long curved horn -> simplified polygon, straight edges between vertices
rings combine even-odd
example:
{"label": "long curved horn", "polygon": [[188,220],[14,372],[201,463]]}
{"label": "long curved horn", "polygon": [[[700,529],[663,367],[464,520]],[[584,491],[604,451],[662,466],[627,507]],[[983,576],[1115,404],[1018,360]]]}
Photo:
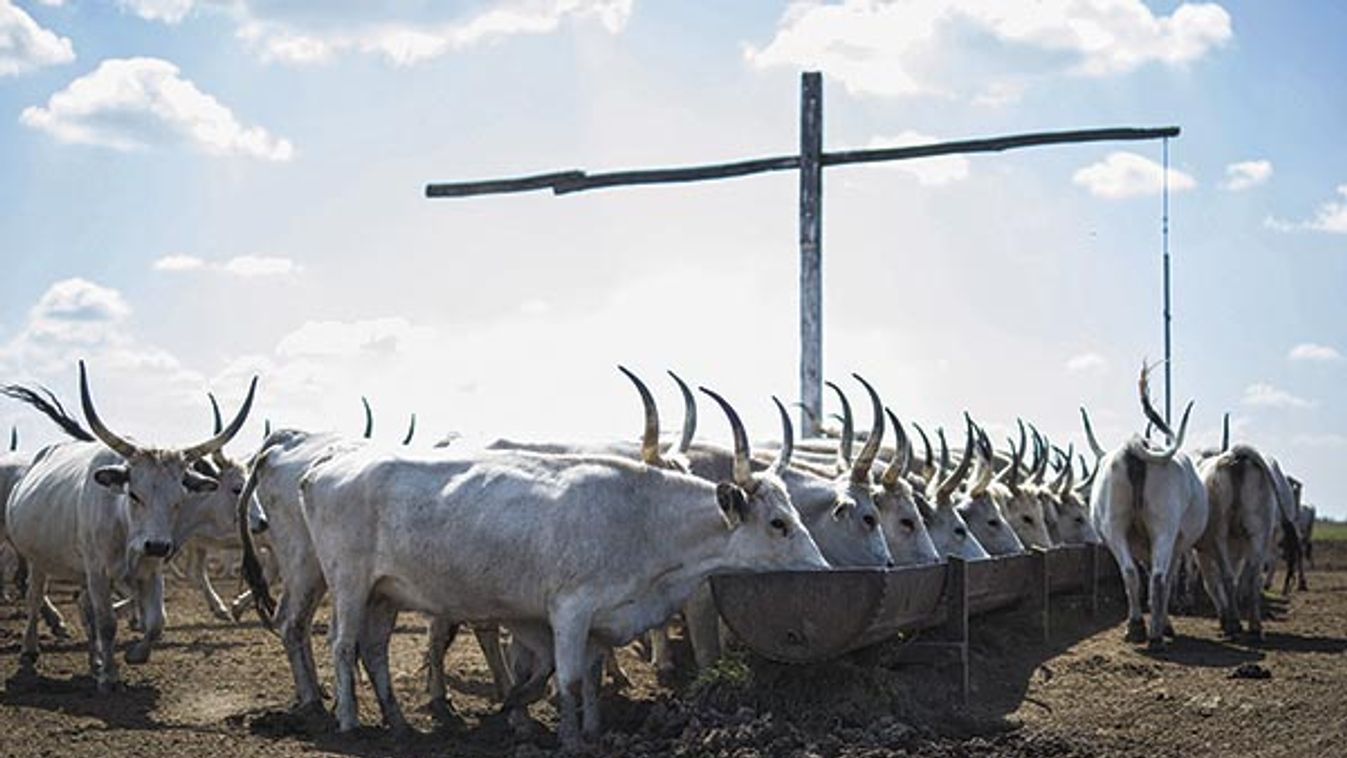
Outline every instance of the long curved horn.
{"label": "long curved horn", "polygon": [[677,449],[679,453],[687,453],[690,449],[695,433],[697,421],[697,406],[695,396],[689,387],[677,374],[670,370],[666,372],[677,384],[684,401],[685,412],[681,436]]}
{"label": "long curved horn", "polygon": [[365,418],[365,425],[363,433],[363,438],[368,439],[372,438],[373,424],[373,417],[370,405],[366,397],[362,396],[361,401],[363,406]]}
{"label": "long curved horn", "polygon": [[968,422],[973,424],[976,437],[975,445],[979,463],[978,468],[978,477],[970,490],[976,497],[984,494],[993,480],[993,449],[984,429],[967,417]]}
{"label": "long curved horn", "polygon": [[18,440],[17,429],[16,425],[11,427],[10,443],[9,450],[12,452],[18,450]]}
{"label": "long curved horn", "polygon": [[1074,443],[1070,443],[1066,452],[1063,479],[1057,490],[1059,498],[1065,498],[1072,490],[1075,475],[1074,466]]}
{"label": "long curved horn", "polygon": [[264,439],[270,436],[272,428],[271,423],[269,419],[264,419]]}
{"label": "long curved horn", "polygon": [[98,416],[93,404],[89,390],[84,362],[79,360],[79,378],[82,408],[91,431],[102,442],[124,458],[129,458],[137,454],[139,448],[132,443],[118,436],[105,426]]}
{"label": "long curved horn", "polygon": [[734,457],[733,474],[735,483],[746,490],[751,490],[753,486],[750,464],[750,449],[747,434],[737,413],[725,399],[715,392],[703,386],[699,386],[699,390],[713,398],[720,406],[726,415],[730,425],[734,443]]}
{"label": "long curved horn", "polygon": [[1138,384],[1138,388],[1144,415],[1151,423],[1169,439],[1173,439],[1174,433],[1165,420],[1154,408],[1149,397],[1149,372],[1165,361],[1158,362],[1149,366],[1143,361]]}
{"label": "long curved horn", "polygon": [[1087,411],[1082,405],[1079,410],[1087,440],[1092,452],[1097,460],[1103,458],[1106,452],[1099,443],[1096,437]]}
{"label": "long curved horn", "polygon": [[1052,446],[1049,439],[1044,435],[1041,442],[1042,446],[1042,454],[1037,469],[1034,473],[1033,480],[1033,484],[1041,486],[1046,476],[1047,470],[1052,457]]}
{"label": "long curved horn", "polygon": [[644,413],[644,427],[641,446],[641,458],[644,463],[651,465],[659,464],[659,423],[658,412],[653,397],[644,382],[624,366],[618,365],[619,369],[635,386],[640,395]]}
{"label": "long curved horn", "polygon": [[1144,459],[1151,463],[1162,463],[1171,459],[1181,448],[1188,424],[1190,413],[1193,407],[1194,403],[1190,400],[1185,409],[1178,432],[1168,447],[1158,451],[1149,449],[1144,445],[1137,446],[1139,450],[1134,450]]}
{"label": "long curved horn", "polygon": [[1013,493],[1018,493],[1019,489],[1022,459],[1024,447],[1027,443],[1027,438],[1021,437],[1020,445],[1017,447],[1014,440],[1007,438],[1011,451],[1011,461],[1006,469],[998,479]]}
{"label": "long curved horn", "polygon": [[244,424],[251,409],[255,394],[258,379],[255,375],[251,380],[246,398],[236,416],[221,432],[205,442],[185,449],[182,454],[189,460],[207,456],[220,450],[234,437]]}
{"label": "long curved horn", "polygon": [[937,427],[936,431],[940,444],[941,451],[940,454],[940,467],[939,472],[940,476],[944,476],[945,472],[949,470],[950,462],[950,455],[943,427]]}
{"label": "long curved horn", "polygon": [[912,424],[922,439],[924,452],[923,477],[929,481],[933,476],[933,462],[932,447],[928,436],[924,430],[915,420]]}
{"label": "long curved horn", "polygon": [[410,445],[414,437],[416,430],[416,414],[413,412],[410,417],[409,427],[405,436],[401,443],[404,447]]}
{"label": "long curved horn", "polygon": [[1227,411],[1223,416],[1221,452],[1224,453],[1228,451],[1230,446],[1230,415]]}
{"label": "long curved horn", "polygon": [[786,470],[789,465],[793,452],[794,439],[793,426],[787,409],[775,395],[771,397],[777,408],[781,419],[783,440],[782,446],[776,459],[772,466],[772,471],[779,476]]}
{"label": "long curved horn", "polygon": [[842,431],[839,444],[837,467],[843,470],[851,466],[854,441],[854,418],[851,406],[848,399],[840,387],[831,381],[824,383],[837,394],[843,411]]}
{"label": "long curved horn", "polygon": [[958,466],[951,474],[940,483],[936,492],[937,504],[944,504],[949,502],[951,496],[960,482],[967,475],[973,457],[974,443],[974,435],[970,421],[966,426],[966,440],[963,457]]}
{"label": "long curved horn", "polygon": [[900,421],[890,409],[884,408],[889,424],[895,429],[895,449],[893,458],[885,469],[881,476],[881,484],[888,489],[895,487],[898,481],[905,472],[911,459],[911,446]]}
{"label": "long curved horn", "polygon": [[216,398],[211,392],[207,392],[212,409],[213,421],[213,429],[212,434],[219,434],[223,428],[223,424],[220,409]]}
{"label": "long curved horn", "polygon": [[885,421],[882,402],[876,392],[870,384],[858,374],[852,373],[853,378],[863,385],[871,400],[874,421],[869,435],[861,451],[855,460],[851,473],[851,481],[858,483],[866,483],[871,481],[871,469],[880,449],[885,429]]}
{"label": "long curved horn", "polygon": [[1043,440],[1042,436],[1032,422],[1028,422],[1027,425],[1031,435],[1032,449],[1032,457],[1025,471],[1026,475],[1030,478],[1037,471],[1040,465],[1043,452]]}

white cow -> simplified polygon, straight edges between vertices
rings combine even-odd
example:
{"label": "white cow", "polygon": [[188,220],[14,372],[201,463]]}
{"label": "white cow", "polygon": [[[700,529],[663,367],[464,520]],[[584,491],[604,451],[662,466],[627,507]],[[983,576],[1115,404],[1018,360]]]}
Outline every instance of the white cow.
{"label": "white cow", "polygon": [[[386,722],[397,730],[406,728],[392,691],[386,652],[398,610],[413,609],[462,621],[497,621],[550,642],[561,698],[560,737],[568,748],[579,743],[577,708],[583,702],[585,734],[598,733],[596,679],[584,675],[606,645],[620,645],[663,621],[713,572],[740,570],[827,568],[827,563],[804,528],[777,473],[751,474],[746,437],[735,417],[737,461],[734,479],[717,484],[620,458],[498,452],[457,459],[415,459],[370,450],[341,455],[315,465],[302,481],[304,510],[334,601],[333,654],[337,677],[337,715],[342,731],[358,726],[353,671],[357,650],[369,673]],[[545,679],[552,667],[543,665],[534,674]]]}
{"label": "white cow", "polygon": [[[935,482],[928,496],[918,490],[914,490],[914,494],[935,547],[941,556],[953,556],[967,560],[986,559],[989,554],[957,509],[954,498],[959,485],[972,467],[974,442],[971,425],[967,430],[964,454],[957,468],[943,481]],[[927,459],[929,464],[929,446],[927,446]],[[929,505],[929,501],[934,501],[934,506]]]}
{"label": "white cow", "polygon": [[120,680],[114,653],[116,626],[112,595],[114,588],[124,589],[136,602],[145,635],[125,653],[128,664],[147,662],[153,642],[162,634],[163,619],[162,564],[186,541],[197,517],[199,494],[216,490],[218,482],[193,470],[192,463],[219,450],[244,424],[257,386],[254,378],[245,401],[232,423],[219,436],[179,451],[144,448],[114,434],[99,420],[89,393],[85,369],[80,362],[81,401],[88,425],[101,443],[71,441],[42,449],[7,501],[6,522],[10,540],[29,563],[30,573],[27,597],[28,623],[22,647],[22,671],[31,672],[38,656],[36,625],[50,576],[83,583],[80,604],[89,640],[89,663],[100,693],[112,690]]}
{"label": "white cow", "polygon": [[[1091,504],[1097,530],[1115,558],[1123,576],[1129,607],[1127,642],[1147,642],[1153,651],[1165,647],[1164,635],[1173,633],[1168,621],[1168,607],[1180,558],[1191,550],[1204,531],[1209,516],[1206,491],[1191,460],[1180,451],[1192,406],[1190,402],[1184,413],[1178,431],[1166,448],[1155,450],[1138,435],[1104,457],[1092,491]],[[1150,574],[1150,601],[1152,616],[1148,635],[1142,613],[1138,560],[1148,566]],[[1152,414],[1146,390],[1146,372],[1143,368],[1140,390],[1144,409]],[[1160,429],[1169,433],[1161,420]]]}
{"label": "white cow", "polygon": [[[1008,511],[1004,511],[997,500],[1005,495],[998,483],[995,492],[992,487],[993,464],[990,447],[984,440],[979,445],[973,421],[965,413],[965,421],[969,443],[955,473],[966,471],[976,458],[976,475],[970,484],[967,492],[955,507],[981,546],[991,555],[1008,555],[1022,553],[1025,547],[1015,529],[1007,519]],[[1024,510],[1023,515],[1031,517],[1030,527],[1046,548],[1047,537],[1042,522],[1041,510],[1035,500],[1031,509]],[[953,496],[951,491],[944,499]],[[958,479],[951,477],[957,484]]]}
{"label": "white cow", "polygon": [[1253,446],[1240,444],[1200,461],[1199,470],[1208,495],[1209,513],[1206,528],[1196,547],[1201,573],[1208,592],[1217,610],[1222,632],[1235,637],[1241,632],[1239,606],[1245,607],[1249,636],[1256,641],[1262,639],[1262,580],[1273,538],[1273,529],[1278,516],[1277,497],[1270,468],[1262,456]]}

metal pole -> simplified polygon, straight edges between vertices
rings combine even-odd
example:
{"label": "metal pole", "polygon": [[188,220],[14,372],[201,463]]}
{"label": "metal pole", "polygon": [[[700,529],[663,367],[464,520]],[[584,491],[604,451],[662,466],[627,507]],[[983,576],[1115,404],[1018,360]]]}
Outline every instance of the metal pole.
{"label": "metal pole", "polygon": [[1169,241],[1169,163],[1168,136],[1162,140],[1163,161],[1162,182],[1162,237],[1164,280],[1164,347],[1165,369],[1165,422],[1172,426],[1171,407],[1172,384],[1171,325],[1171,300],[1170,287],[1171,283]]}
{"label": "metal pole", "polygon": [[821,369],[822,338],[821,327],[821,281],[822,97],[821,74],[817,72],[804,72],[801,79],[799,247],[800,253],[800,400],[803,405],[800,424],[802,437],[817,437],[819,421],[822,417]]}

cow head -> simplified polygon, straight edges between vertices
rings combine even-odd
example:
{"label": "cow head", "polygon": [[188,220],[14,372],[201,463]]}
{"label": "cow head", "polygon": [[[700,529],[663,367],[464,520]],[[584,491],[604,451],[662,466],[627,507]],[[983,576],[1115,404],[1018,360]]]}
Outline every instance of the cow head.
{"label": "cow head", "polygon": [[118,493],[127,532],[127,556],[130,569],[140,558],[167,559],[181,546],[184,535],[182,525],[193,520],[192,514],[183,512],[194,507],[200,496],[220,490],[220,479],[201,470],[195,464],[220,450],[242,427],[252,403],[256,386],[254,378],[243,406],[231,424],[207,441],[181,450],[162,450],[141,447],[114,433],[99,418],[91,398],[85,366],[81,360],[79,365],[82,408],[91,431],[104,444],[122,458],[121,462],[100,467],[93,472],[94,483]]}
{"label": "cow head", "polygon": [[903,474],[910,463],[911,447],[899,419],[889,409],[884,409],[896,438],[894,457],[880,476],[880,490],[875,494],[874,501],[879,511],[885,537],[895,565],[899,566],[938,563],[941,555],[934,544],[923,514],[918,505],[917,494]]}
{"label": "cow head", "polygon": [[955,508],[984,549],[992,555],[1010,554],[1023,552],[1023,545],[1003,516],[990,488],[992,463],[985,444],[975,446],[975,426],[965,413],[966,441],[964,455],[955,471],[942,483],[937,491],[937,504],[951,503],[959,481],[971,470],[974,458],[978,458],[978,472],[963,499]]}
{"label": "cow head", "polygon": [[727,415],[734,441],[733,480],[716,483],[716,495],[726,526],[731,532],[724,559],[727,567],[764,570],[778,570],[827,568],[828,564],[794,507],[780,475],[788,464],[794,440],[788,435],[779,458],[768,470],[754,474],[751,470],[748,438],[737,413],[721,396],[703,386],[700,390],[713,398]]}
{"label": "cow head", "polygon": [[[882,566],[889,567],[894,565],[882,521],[882,515],[875,501],[876,492],[871,480],[871,470],[882,443],[885,422],[882,403],[872,386],[857,374],[852,376],[862,384],[870,397],[874,421],[866,442],[854,460],[846,459],[843,465],[839,460],[840,472],[832,481],[832,503],[827,513],[810,521],[809,528],[824,555],[832,565],[842,567]],[[789,420],[780,404],[784,432],[790,437]],[[845,459],[851,446],[844,443],[843,447],[847,451],[841,454]],[[849,406],[845,414],[850,415]]]}

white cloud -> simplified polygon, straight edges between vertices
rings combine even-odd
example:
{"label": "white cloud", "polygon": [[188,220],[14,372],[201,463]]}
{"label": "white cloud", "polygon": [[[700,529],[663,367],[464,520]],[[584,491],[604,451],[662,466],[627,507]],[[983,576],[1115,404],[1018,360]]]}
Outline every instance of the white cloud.
{"label": "white cloud", "polygon": [[1303,343],[1293,347],[1288,354],[1288,359],[1293,361],[1314,362],[1338,362],[1343,358],[1340,352],[1331,346],[1321,345],[1313,343]]}
{"label": "white cloud", "polygon": [[210,155],[238,155],[276,161],[288,161],[294,153],[290,141],[275,137],[262,127],[244,127],[229,109],[181,76],[178,67],[167,61],[154,58],[106,59],[91,73],[72,81],[66,88],[52,95],[45,107],[32,106],[24,109],[19,120],[26,125],[46,132],[61,142],[97,145],[122,150],[143,149],[160,143],[186,143]]}
{"label": "white cloud", "polygon": [[1087,352],[1071,357],[1066,364],[1067,370],[1074,373],[1082,373],[1086,372],[1097,373],[1104,371],[1107,367],[1107,360],[1097,352]]}
{"label": "white cloud", "polygon": [[426,327],[416,326],[400,316],[348,322],[334,321],[307,322],[281,340],[276,349],[278,355],[291,358],[325,356],[351,357],[388,354],[407,351],[411,346],[428,347],[433,343],[434,331]]}
{"label": "white cloud", "polygon": [[[1109,153],[1104,160],[1081,168],[1074,173],[1072,179],[1073,183],[1084,187],[1095,196],[1110,199],[1121,199],[1139,196],[1159,194],[1162,190],[1165,171],[1159,163],[1135,153],[1123,151]],[[1177,192],[1189,190],[1196,186],[1195,180],[1186,173],[1170,168],[1168,172],[1170,192]]]}
{"label": "white cloud", "polygon": [[1347,234],[1347,184],[1342,184],[1335,189],[1342,199],[1331,200],[1321,204],[1314,218],[1310,220],[1295,222],[1282,220],[1270,216],[1265,219],[1265,226],[1280,231],[1290,231],[1307,230],[1343,234]]}
{"label": "white cloud", "polygon": [[1256,383],[1247,386],[1241,399],[1241,403],[1248,406],[1281,409],[1303,409],[1313,407],[1316,403],[1265,383]]}
{"label": "white cloud", "polygon": [[612,34],[623,30],[632,10],[632,0],[536,0],[499,2],[465,17],[459,5],[446,3],[438,8],[423,8],[414,14],[397,14],[376,3],[350,3],[316,14],[257,0],[246,0],[234,6],[239,23],[238,35],[262,60],[296,64],[323,63],[345,53],[373,54],[396,66],[408,66],[471,47],[514,36],[548,34],[556,31],[567,20],[595,22]]}
{"label": "white cloud", "polygon": [[1052,73],[1091,76],[1120,75],[1152,62],[1175,66],[1193,62],[1232,39],[1230,15],[1215,3],[1182,3],[1169,16],[1157,16],[1140,0],[1097,0],[1093,2],[1018,0],[911,0],[902,3],[871,0],[845,0],[840,3],[801,2],[790,5],[779,22],[773,38],[764,46],[745,46],[745,58],[756,68],[782,65],[821,70],[843,83],[851,94],[889,96],[932,95],[964,97],[971,89],[985,104],[1016,95],[1024,76],[1041,75],[1047,59]]}
{"label": "white cloud", "polygon": [[0,76],[17,75],[40,67],[71,62],[76,58],[71,40],[42,27],[28,14],[9,0],[0,0]]}
{"label": "white cloud", "polygon": [[1273,167],[1270,161],[1264,160],[1252,160],[1228,164],[1225,170],[1227,180],[1222,184],[1222,188],[1231,191],[1241,191],[1267,182],[1273,174]]}
{"label": "white cloud", "polygon": [[188,255],[170,255],[159,258],[152,264],[152,268],[157,271],[166,271],[173,272],[197,270],[206,266],[206,262],[199,258]]}
{"label": "white cloud", "polygon": [[[887,162],[878,166],[885,170],[893,170],[905,172],[915,177],[920,184],[930,186],[941,186],[965,179],[969,176],[970,160],[962,155],[945,156]],[[891,137],[876,136],[869,141],[868,148],[875,148],[909,146],[939,142],[937,138],[914,131],[905,131]]]}
{"label": "white cloud", "polygon": [[237,256],[222,262],[212,262],[193,256],[176,254],[160,258],[152,263],[152,270],[167,272],[184,272],[206,270],[217,271],[242,277],[276,276],[300,272],[303,268],[289,258],[270,256],[249,255]]}
{"label": "white cloud", "polygon": [[176,24],[182,21],[194,5],[194,0],[118,0],[118,4],[125,10],[130,10],[143,19],[151,21],[159,21],[169,24]]}

